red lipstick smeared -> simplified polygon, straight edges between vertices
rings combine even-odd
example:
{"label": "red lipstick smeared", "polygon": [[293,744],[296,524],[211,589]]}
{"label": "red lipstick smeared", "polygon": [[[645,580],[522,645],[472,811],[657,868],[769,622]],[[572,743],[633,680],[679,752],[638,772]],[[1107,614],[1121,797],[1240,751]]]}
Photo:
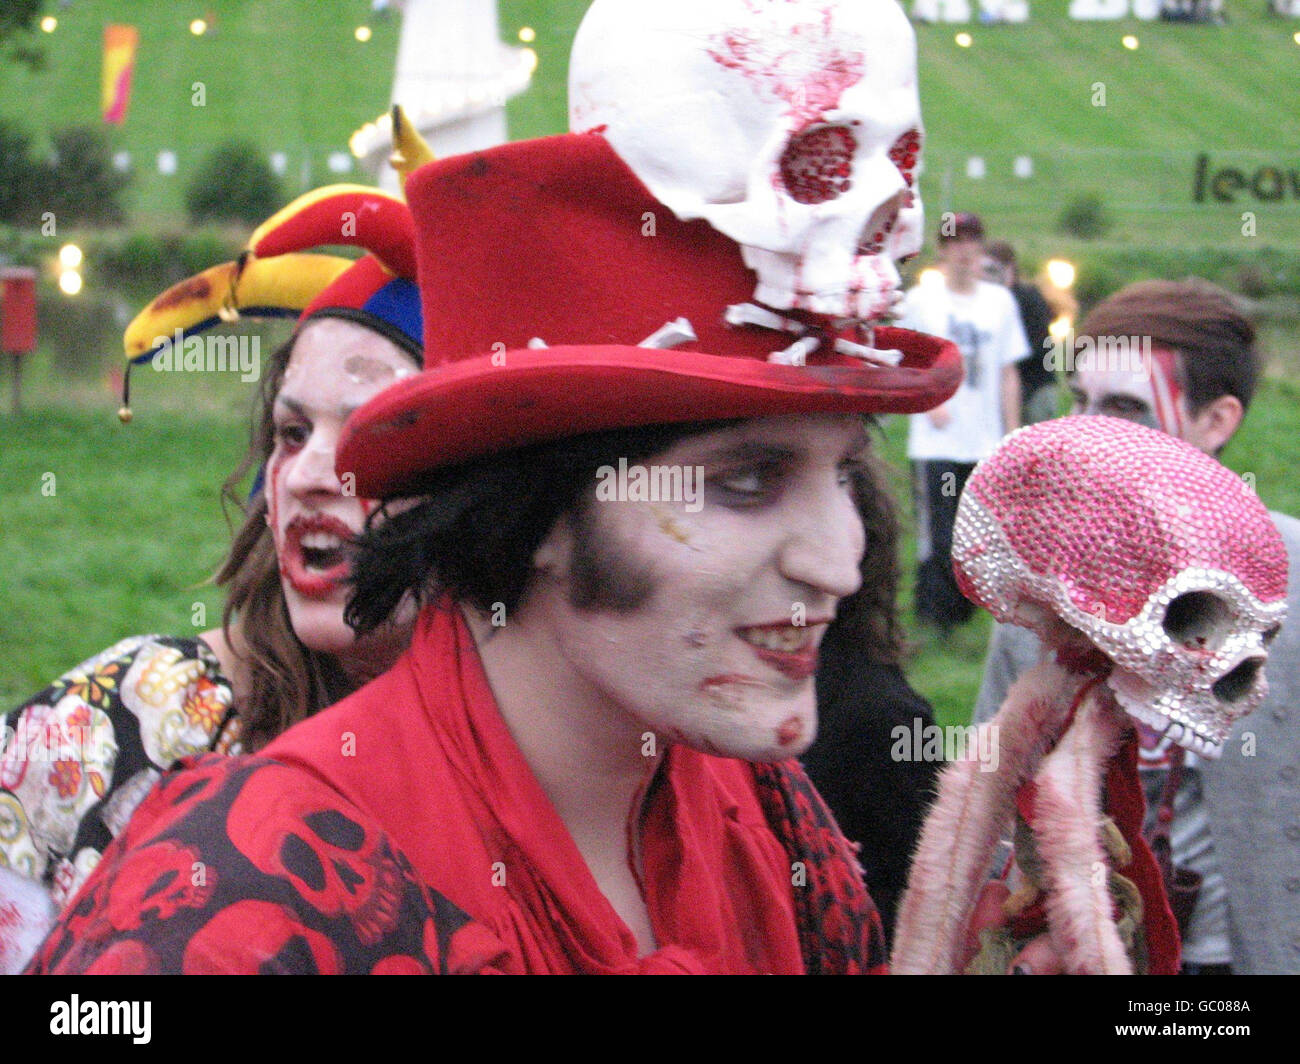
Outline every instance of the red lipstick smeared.
{"label": "red lipstick smeared", "polygon": [[[334,592],[348,576],[350,564],[347,554],[354,537],[353,530],[336,518],[323,515],[295,517],[285,530],[279,556],[279,567],[281,574],[298,594],[310,598],[326,597]],[[340,548],[322,551],[303,547],[303,538],[314,533],[326,534],[340,539]],[[316,556],[330,559],[330,565],[319,567]]]}
{"label": "red lipstick smeared", "polygon": [[771,665],[784,675],[797,680],[807,679],[817,671],[819,652],[817,646],[810,646],[799,651],[787,652],[751,646],[757,657],[764,662]]}
{"label": "red lipstick smeared", "polygon": [[[743,640],[760,660],[771,666],[784,675],[794,680],[806,680],[816,672],[819,659],[819,639],[812,637],[830,621],[819,619],[803,626],[798,626],[797,630],[809,636],[805,644],[797,649],[786,650],[757,645],[748,639]],[[788,632],[794,627],[784,622],[751,626],[744,631],[763,631]]]}

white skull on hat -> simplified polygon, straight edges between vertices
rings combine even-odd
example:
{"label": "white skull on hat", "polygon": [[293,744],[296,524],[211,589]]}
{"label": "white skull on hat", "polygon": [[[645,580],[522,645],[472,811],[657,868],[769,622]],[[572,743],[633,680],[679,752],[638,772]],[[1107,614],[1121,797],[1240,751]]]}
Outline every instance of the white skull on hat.
{"label": "white skull on hat", "polygon": [[922,212],[916,178],[922,136],[913,30],[896,0],[661,0],[645,5],[618,0],[595,0],[576,36],[570,68],[570,118],[573,131],[599,130],[650,191],[681,218],[702,218],[742,245],[745,264],[758,273],[757,302],[868,322],[889,314],[899,294],[899,276],[893,261],[921,249]]}

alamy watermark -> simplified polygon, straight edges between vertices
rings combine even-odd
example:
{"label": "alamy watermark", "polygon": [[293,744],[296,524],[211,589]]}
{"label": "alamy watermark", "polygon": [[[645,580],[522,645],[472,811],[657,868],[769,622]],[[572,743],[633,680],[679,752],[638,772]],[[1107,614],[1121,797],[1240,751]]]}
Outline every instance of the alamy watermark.
{"label": "alamy watermark", "polygon": [[1068,374],[1082,371],[1128,373],[1142,379],[1149,378],[1152,368],[1152,344],[1150,336],[1076,336],[1071,329],[1060,338],[1049,337],[1043,341],[1046,352],[1043,363],[1046,370]]}
{"label": "alamy watermark", "polygon": [[130,1035],[134,1044],[148,1044],[151,1039],[151,1001],[127,1000],[113,1001],[81,1000],[78,994],[72,994],[69,1000],[57,1000],[51,1003],[49,1032],[54,1035]]}
{"label": "alamy watermark", "polygon": [[[19,717],[16,727],[6,725],[0,728],[0,763],[9,764],[22,762],[53,763],[68,761],[84,764],[105,762],[114,750],[112,727],[107,722],[78,724],[63,720],[31,721],[24,715]],[[0,764],[0,778],[5,771]]]}
{"label": "alamy watermark", "polygon": [[697,513],[703,508],[702,492],[704,475],[704,466],[656,465],[629,465],[627,458],[619,457],[618,466],[602,465],[596,472],[597,482],[595,496],[598,501],[673,502],[683,503],[686,512]]}
{"label": "alamy watermark", "polygon": [[891,729],[891,759],[896,762],[915,762],[978,761],[981,772],[995,772],[1000,762],[998,726],[993,724],[941,727],[935,724],[926,724],[921,717],[915,717],[910,726],[902,723]]}
{"label": "alamy watermark", "polygon": [[261,364],[260,338],[256,336],[236,336],[211,334],[184,336],[182,329],[177,328],[173,337],[159,336],[154,338],[152,347],[156,352],[151,363],[156,372],[239,372],[241,381],[250,382],[259,380]]}

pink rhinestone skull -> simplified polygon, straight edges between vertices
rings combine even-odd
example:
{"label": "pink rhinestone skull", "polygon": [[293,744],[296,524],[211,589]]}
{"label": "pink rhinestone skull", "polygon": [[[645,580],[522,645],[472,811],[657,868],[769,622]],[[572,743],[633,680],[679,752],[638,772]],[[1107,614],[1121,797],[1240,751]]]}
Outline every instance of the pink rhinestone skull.
{"label": "pink rhinestone skull", "polygon": [[1083,415],[1041,423],[1014,433],[971,475],[959,504],[953,539],[953,563],[961,591],[1001,621],[1022,625],[1049,639],[1052,614],[1083,634],[1115,664],[1108,681],[1120,705],[1134,718],[1188,748],[1215,758],[1237,719],[1254,709],[1268,692],[1263,670],[1268,646],[1286,614],[1287,556],[1280,536],[1254,490],[1220,463],[1169,435],[1118,419]]}

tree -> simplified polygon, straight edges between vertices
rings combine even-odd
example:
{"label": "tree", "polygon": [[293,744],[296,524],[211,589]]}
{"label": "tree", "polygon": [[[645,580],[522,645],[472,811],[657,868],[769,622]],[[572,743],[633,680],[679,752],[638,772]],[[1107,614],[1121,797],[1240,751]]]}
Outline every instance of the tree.
{"label": "tree", "polygon": [[44,64],[44,52],[32,42],[33,35],[44,5],[44,0],[5,0],[0,6],[0,58],[25,65],[34,70],[40,69]]}
{"label": "tree", "polygon": [[208,221],[233,221],[256,226],[280,206],[282,198],[279,183],[257,145],[244,141],[228,141],[218,146],[201,163],[186,192],[186,207],[192,222],[198,224]]}
{"label": "tree", "polygon": [[118,171],[113,165],[107,134],[96,127],[72,127],[52,134],[54,153],[48,169],[48,207],[42,204],[42,210],[53,210],[61,221],[94,225],[117,224],[125,220],[125,212],[120,201],[120,195],[130,182],[129,174]]}
{"label": "tree", "polygon": [[30,134],[14,124],[0,117],[0,222],[33,225],[35,220],[32,214],[37,198],[37,191],[43,186],[44,176],[32,153]]}

